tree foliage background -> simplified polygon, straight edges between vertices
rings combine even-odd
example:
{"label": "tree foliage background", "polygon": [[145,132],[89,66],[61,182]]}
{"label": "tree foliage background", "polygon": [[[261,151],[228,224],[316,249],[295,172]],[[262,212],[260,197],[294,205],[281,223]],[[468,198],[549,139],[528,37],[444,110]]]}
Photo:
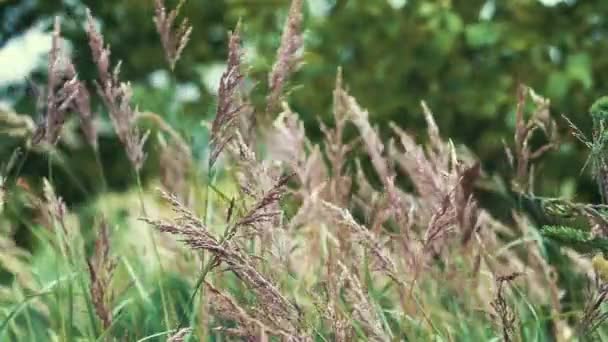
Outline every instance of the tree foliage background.
{"label": "tree foliage background", "polygon": [[[603,76],[608,67],[608,19],[608,3],[600,0],[510,0],[430,1],[424,0],[308,0],[307,4],[304,65],[295,77],[289,100],[305,119],[310,135],[320,135],[318,120],[328,120],[336,68],[342,66],[346,83],[382,130],[392,121],[411,130],[424,127],[419,102],[424,99],[434,111],[443,134],[471,148],[482,160],[484,169],[492,173],[507,168],[502,142],[513,132],[516,87],[523,82],[552,100],[553,116],[564,113],[587,133],[590,129],[587,111],[594,99],[608,92]],[[62,15],[65,35],[72,44],[74,59],[82,79],[93,79],[94,70],[82,28],[86,6],[99,17],[106,40],[112,45],[113,58],[122,60],[123,77],[132,82],[144,109],[160,112],[204,151],[205,131],[199,124],[214,108],[213,91],[226,54],[227,33],[242,19],[247,62],[251,73],[259,76],[268,72],[280,38],[279,32],[289,2],[281,0],[240,0],[186,1],[184,12],[194,26],[191,41],[177,67],[176,76],[168,77],[152,19],[154,1],[0,0],[0,48],[32,27],[39,26],[48,32],[53,15]],[[593,201],[598,198],[590,177],[578,178],[586,158],[581,146],[562,129],[562,137],[566,142],[544,165],[536,188],[541,193]],[[36,116],[32,99],[26,94],[24,82],[14,82],[0,87],[1,96],[18,110]],[[126,186],[122,168],[108,135],[103,161],[117,166],[108,172],[110,184],[117,187]],[[76,150],[70,153],[79,174],[87,174],[94,167],[87,153]],[[24,169],[25,174],[41,174],[41,161],[30,158]],[[7,156],[16,144],[4,136],[0,142],[3,156]],[[77,190],[70,193],[69,186],[60,186],[68,200],[78,200]],[[44,66],[33,73],[44,78]]]}

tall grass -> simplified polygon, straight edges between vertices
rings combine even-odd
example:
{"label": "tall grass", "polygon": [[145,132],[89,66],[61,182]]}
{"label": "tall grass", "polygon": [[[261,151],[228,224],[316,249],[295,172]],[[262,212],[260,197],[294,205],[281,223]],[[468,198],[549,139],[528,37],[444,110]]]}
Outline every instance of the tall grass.
{"label": "tall grass", "polygon": [[[557,340],[604,336],[606,286],[601,277],[591,286],[586,303],[580,288],[589,274],[602,268],[602,257],[593,260],[545,240],[538,231],[542,222],[528,211],[514,206],[510,217],[497,219],[478,197],[479,185],[493,182],[473,154],[441,135],[431,109],[422,101],[421,112],[427,123],[426,137],[419,139],[393,123],[388,138],[370,123],[370,115],[350,93],[339,69],[333,94],[332,125],[322,125],[323,140],[311,142],[297,113],[290,108],[284,90],[291,74],[297,71],[302,50],[302,0],[293,0],[269,80],[265,104],[258,109],[249,98],[243,81],[250,78],[242,61],[240,25],[230,34],[227,67],[220,80],[216,114],[211,123],[207,163],[199,163],[186,139],[157,113],[139,110],[132,100],[129,83],[119,80],[119,63],[112,69],[109,50],[89,11],[86,29],[98,75],[95,87],[130,164],[138,186],[119,194],[103,186],[104,193],[79,207],[67,207],[54,189],[52,177],[42,191],[19,181],[19,158],[35,158],[61,150],[57,147],[72,128],[65,124],[71,114],[78,115],[84,137],[95,154],[103,185],[106,181],[98,152],[97,124],[101,118],[90,111],[92,94],[61,53],[60,24],[57,19],[50,60],[44,120],[36,125],[26,116],[2,112],[0,117],[13,135],[22,138],[29,150],[7,162],[0,176],[0,223],[0,340],[187,340],[384,341],[403,340],[506,341]],[[558,146],[555,121],[551,119],[549,101],[521,85],[516,100],[516,129],[513,141],[505,144],[512,171],[503,184],[503,194],[513,200],[527,200],[553,215],[568,203],[534,196],[535,163]],[[174,27],[182,3],[168,13],[162,0],[157,0],[154,19],[169,67],[173,69],[193,30],[187,22]],[[146,163],[146,144],[162,147],[160,179],[142,183],[140,174]],[[19,226],[31,233],[32,249],[21,247],[11,236]],[[142,122],[154,122],[155,134],[142,133]],[[256,126],[258,116],[273,117],[272,125]],[[347,129],[359,132],[348,140]],[[533,139],[547,141],[539,146]]]}

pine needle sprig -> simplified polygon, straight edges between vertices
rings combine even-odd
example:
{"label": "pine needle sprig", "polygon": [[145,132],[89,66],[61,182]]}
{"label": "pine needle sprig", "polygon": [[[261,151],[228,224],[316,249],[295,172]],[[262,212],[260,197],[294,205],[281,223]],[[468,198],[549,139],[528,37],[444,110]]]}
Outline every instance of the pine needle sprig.
{"label": "pine needle sprig", "polygon": [[565,226],[543,226],[540,233],[546,238],[553,240],[558,243],[572,248],[582,253],[590,253],[596,251],[600,251],[608,254],[608,239],[593,236],[590,232]]}

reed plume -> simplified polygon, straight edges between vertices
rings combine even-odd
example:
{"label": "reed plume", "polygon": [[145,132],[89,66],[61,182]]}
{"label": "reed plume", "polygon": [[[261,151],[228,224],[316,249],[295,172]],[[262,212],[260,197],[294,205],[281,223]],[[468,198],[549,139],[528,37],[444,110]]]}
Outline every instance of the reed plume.
{"label": "reed plume", "polygon": [[93,58],[97,67],[98,75],[98,81],[96,82],[97,92],[102,99],[107,109],[116,134],[124,147],[128,158],[135,170],[139,172],[143,166],[146,157],[143,148],[148,137],[148,133],[142,135],[137,125],[137,109],[133,107],[131,103],[132,97],[132,90],[129,83],[121,82],[119,78],[120,68],[119,62],[111,73],[110,70],[110,47],[104,45],[103,36],[95,29],[95,23],[90,11],[86,10],[88,19],[86,29]]}
{"label": "reed plume", "polygon": [[164,0],[155,0],[155,14],[153,18],[157,31],[160,36],[166,60],[173,71],[177,62],[180,58],[184,49],[189,41],[192,32],[192,28],[187,18],[182,21],[179,26],[175,26],[175,21],[179,14],[186,0],[180,0],[175,9],[172,10],[167,13],[167,11]]}

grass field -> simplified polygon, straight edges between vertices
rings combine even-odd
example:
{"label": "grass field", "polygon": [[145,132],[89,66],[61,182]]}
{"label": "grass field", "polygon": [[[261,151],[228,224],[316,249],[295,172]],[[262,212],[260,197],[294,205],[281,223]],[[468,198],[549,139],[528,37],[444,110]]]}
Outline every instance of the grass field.
{"label": "grass field", "polygon": [[[269,74],[264,107],[256,106],[249,99],[247,67],[243,65],[239,27],[231,33],[226,68],[220,80],[213,121],[203,123],[210,133],[206,153],[197,152],[184,134],[165,122],[162,114],[145,111],[146,103],[133,103],[130,85],[120,77],[116,62],[91,16],[86,29],[92,54],[99,71],[93,88],[83,81],[62,51],[60,23],[57,19],[44,95],[39,95],[45,117],[37,124],[28,116],[6,111],[0,113],[9,134],[23,139],[24,147],[3,163],[0,181],[0,340],[5,341],[184,341],[191,340],[304,341],[564,341],[608,338],[604,326],[608,262],[593,251],[605,247],[587,235],[580,239],[583,252],[563,247],[540,234],[544,216],[561,216],[567,221],[579,220],[597,230],[603,227],[585,206],[533,196],[534,164],[559,147],[549,101],[523,85],[513,100],[516,130],[505,135],[506,158],[513,167],[509,175],[489,176],[472,152],[441,135],[431,111],[423,101],[419,112],[427,121],[426,137],[415,137],[404,128],[392,124],[390,137],[380,133],[370,122],[369,114],[349,93],[338,69],[333,97],[333,122],[322,126],[323,141],[310,141],[298,114],[289,107],[286,94],[290,75],[297,70],[302,51],[301,0],[293,0],[274,66]],[[75,178],[75,183],[94,184],[96,188],[83,204],[68,207],[58,195],[61,185],[54,182],[54,175],[71,172],[61,141],[79,133],[97,162],[91,181]],[[91,109],[91,98],[100,97],[126,159],[122,170],[133,186],[122,193],[109,188],[99,153],[98,125],[101,120]],[[162,1],[157,1],[156,23],[170,70],[187,44],[191,25],[176,22],[176,11],[164,10]],[[20,178],[21,166],[29,157],[46,160],[48,177],[34,182]],[[508,215],[498,215],[488,208],[479,193],[491,193],[503,201]],[[155,150],[159,174],[141,181],[149,150]],[[29,238],[26,242],[16,239],[24,230]]]}

